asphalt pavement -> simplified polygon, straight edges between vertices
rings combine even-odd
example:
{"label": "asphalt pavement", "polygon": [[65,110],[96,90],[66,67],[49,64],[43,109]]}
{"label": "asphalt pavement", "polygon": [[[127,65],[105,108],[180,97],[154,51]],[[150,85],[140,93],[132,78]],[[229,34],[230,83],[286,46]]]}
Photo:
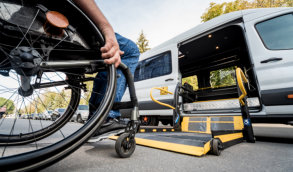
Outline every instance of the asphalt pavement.
{"label": "asphalt pavement", "polygon": [[82,147],[72,154],[59,162],[41,171],[44,172],[70,172],[74,171],[79,172],[105,171],[122,172],[137,171],[141,172],[156,171],[180,172],[189,171],[246,171],[257,171],[255,172],[267,171],[271,172],[282,171],[286,172],[293,171],[293,126],[278,124],[254,124],[254,130],[257,141],[256,143],[248,143],[244,142],[225,149],[220,156],[209,155],[209,154],[202,157],[197,157],[161,150],[141,146],[137,145],[135,152],[130,158],[122,159],[117,156],[115,150],[115,142],[111,140],[106,140],[92,144],[86,143]]}

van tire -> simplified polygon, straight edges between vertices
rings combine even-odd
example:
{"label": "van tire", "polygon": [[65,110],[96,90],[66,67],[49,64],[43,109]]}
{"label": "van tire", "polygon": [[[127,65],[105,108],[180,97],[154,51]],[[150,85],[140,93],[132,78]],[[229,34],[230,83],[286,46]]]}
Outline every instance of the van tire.
{"label": "van tire", "polygon": [[156,117],[149,117],[151,118],[150,125],[153,126],[158,126],[159,122],[158,118]]}

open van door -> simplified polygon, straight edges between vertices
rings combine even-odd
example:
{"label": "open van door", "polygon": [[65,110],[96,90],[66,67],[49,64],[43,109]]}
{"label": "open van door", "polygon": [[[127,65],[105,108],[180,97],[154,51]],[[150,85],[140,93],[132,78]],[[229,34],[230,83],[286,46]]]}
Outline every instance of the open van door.
{"label": "open van door", "polygon": [[273,13],[269,15],[265,14],[261,17],[258,17],[252,20],[251,18],[244,18],[245,27],[248,41],[248,45],[259,85],[259,88],[262,102],[264,106],[266,114],[271,115],[293,115],[293,35],[292,37],[293,29],[293,11],[286,9],[281,12]]}

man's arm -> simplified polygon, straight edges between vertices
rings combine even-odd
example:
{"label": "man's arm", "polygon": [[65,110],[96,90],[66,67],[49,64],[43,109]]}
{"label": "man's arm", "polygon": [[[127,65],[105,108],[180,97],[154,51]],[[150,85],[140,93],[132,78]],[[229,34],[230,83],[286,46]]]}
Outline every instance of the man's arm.
{"label": "man's arm", "polygon": [[105,44],[101,49],[102,54],[102,58],[105,59],[105,63],[110,64],[115,64],[115,67],[118,67],[121,62],[121,58],[119,57],[124,53],[119,49],[119,45],[116,39],[114,31],[112,27],[101,11],[93,0],[73,0],[91,19],[97,26],[101,31],[105,38],[106,43]]}

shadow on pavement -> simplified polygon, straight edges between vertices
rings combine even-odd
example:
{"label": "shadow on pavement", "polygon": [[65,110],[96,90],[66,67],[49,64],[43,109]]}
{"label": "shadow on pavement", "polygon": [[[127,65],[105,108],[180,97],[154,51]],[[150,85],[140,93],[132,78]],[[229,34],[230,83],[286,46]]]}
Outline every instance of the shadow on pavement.
{"label": "shadow on pavement", "polygon": [[291,138],[281,138],[275,137],[259,136],[255,136],[257,142],[258,141],[265,142],[280,143],[284,143],[291,144],[293,143],[293,139]]}

